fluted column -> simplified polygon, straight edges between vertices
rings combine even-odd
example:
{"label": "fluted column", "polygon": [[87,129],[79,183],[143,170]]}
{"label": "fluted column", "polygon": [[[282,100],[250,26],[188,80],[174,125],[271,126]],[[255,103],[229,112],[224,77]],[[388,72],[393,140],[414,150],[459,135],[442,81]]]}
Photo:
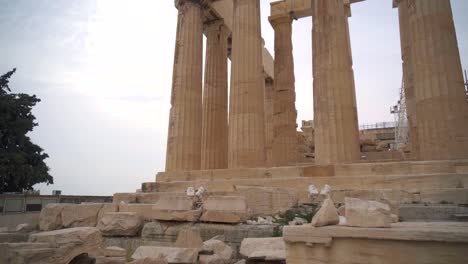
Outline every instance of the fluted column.
{"label": "fluted column", "polygon": [[195,170],[200,169],[201,159],[201,135],[202,113],[202,78],[203,34],[202,11],[197,1],[185,0],[179,0],[175,2],[179,11],[177,29],[174,62],[170,117],[169,119],[168,138],[166,161],[166,171],[187,170]]}
{"label": "fluted column", "polygon": [[274,76],[275,80],[274,85],[274,90],[273,133],[274,137],[272,153],[273,161],[273,165],[277,166],[293,164],[297,162],[298,158],[296,129],[297,125],[296,121],[297,117],[297,113],[295,105],[296,98],[292,39],[292,17],[288,16],[284,17],[270,17],[270,22],[274,29],[275,33],[275,44]]}
{"label": "fluted column", "polygon": [[228,141],[228,111],[227,56],[227,41],[228,35],[227,30],[222,21],[211,23],[205,27],[206,43],[205,72],[203,102],[202,140],[201,169],[223,169],[227,168]]}
{"label": "fluted column", "polygon": [[273,166],[273,146],[274,140],[273,125],[274,127],[273,120],[274,86],[274,81],[270,78],[266,78],[265,81],[265,138],[266,160],[266,166],[270,167]]}
{"label": "fluted column", "polygon": [[360,157],[358,123],[352,60],[349,35],[348,20],[342,0],[314,0],[313,31],[313,45],[314,109],[315,141],[315,164],[332,164],[358,161]]}
{"label": "fluted column", "polygon": [[228,163],[230,168],[251,167],[259,167],[265,165],[265,144],[264,111],[264,80],[262,62],[262,46],[260,15],[260,7],[259,0],[234,0],[234,10],[232,34],[231,77],[229,123],[229,150]]}
{"label": "fluted column", "polygon": [[423,160],[439,160],[468,158],[468,107],[463,82],[463,76],[450,0],[408,0],[403,3],[407,5],[411,56],[411,67],[414,73],[414,92],[419,148],[419,158]]}
{"label": "fluted column", "polygon": [[419,153],[419,147],[416,116],[415,106],[414,85],[414,73],[412,67],[412,62],[410,45],[409,24],[409,6],[407,0],[397,0],[393,2],[398,6],[400,30],[401,50],[403,64],[402,65],[406,108],[408,121],[409,135],[409,140],[411,148],[411,159],[418,159]]}

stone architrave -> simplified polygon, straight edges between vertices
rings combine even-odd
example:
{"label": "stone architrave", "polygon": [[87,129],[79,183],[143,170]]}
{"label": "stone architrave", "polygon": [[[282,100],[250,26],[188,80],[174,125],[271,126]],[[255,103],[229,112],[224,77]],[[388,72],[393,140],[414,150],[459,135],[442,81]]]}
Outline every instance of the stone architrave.
{"label": "stone architrave", "polygon": [[167,150],[166,161],[166,171],[191,170],[196,170],[200,169],[201,161],[201,142],[202,120],[202,79],[203,57],[203,32],[202,9],[198,1],[184,0],[179,0],[175,2],[179,11],[177,29],[174,62],[172,91],[171,98],[171,107],[169,120]]}
{"label": "stone architrave", "polygon": [[274,72],[275,78],[274,85],[273,108],[273,137],[272,154],[274,166],[281,166],[293,164],[298,161],[296,122],[297,114],[295,103],[296,99],[292,37],[292,16],[283,16],[281,17],[270,17],[269,20],[275,31],[275,49]]}
{"label": "stone architrave", "polygon": [[405,0],[400,3],[400,7],[407,9],[408,33],[410,45],[411,71],[412,71],[415,107],[410,110],[409,116],[415,114],[416,118],[417,142],[419,149],[419,160],[439,160],[462,159],[468,158],[468,105],[464,88],[463,76],[450,0]]}
{"label": "stone architrave", "polygon": [[354,162],[360,160],[359,135],[354,76],[352,65],[352,58],[347,15],[343,0],[315,0],[313,20],[313,73],[315,142],[315,163],[321,165]]}
{"label": "stone architrave", "polygon": [[228,157],[228,168],[255,167],[261,167],[266,163],[265,139],[264,108],[264,87],[265,83],[262,63],[262,51],[263,45],[261,35],[260,10],[260,5],[259,0],[234,0],[234,10],[232,34],[231,73],[229,124]]}
{"label": "stone architrave", "polygon": [[228,31],[222,20],[220,21],[211,22],[205,26],[206,44],[205,73],[203,99],[202,137],[201,150],[201,169],[223,169],[227,168],[228,142],[228,74],[227,73]]}

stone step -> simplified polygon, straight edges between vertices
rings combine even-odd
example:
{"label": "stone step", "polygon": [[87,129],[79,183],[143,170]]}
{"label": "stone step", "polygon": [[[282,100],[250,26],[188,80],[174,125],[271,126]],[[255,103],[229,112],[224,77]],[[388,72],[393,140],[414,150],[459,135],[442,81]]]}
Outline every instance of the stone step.
{"label": "stone step", "polygon": [[[358,176],[308,177],[284,178],[260,179],[219,180],[173,181],[175,182],[157,182],[143,183],[142,188],[143,192],[183,192],[189,187],[195,187],[204,186],[209,192],[236,192],[235,186],[254,186],[265,187],[288,188],[295,189],[298,193],[300,201],[306,202],[308,199],[307,187],[312,184],[321,189],[326,184],[330,185],[335,190],[395,190],[416,193],[423,190],[462,189],[468,186],[468,174],[456,174],[438,174],[410,176]],[[466,192],[462,191],[462,199],[466,199]],[[436,195],[434,194],[428,197]]]}
{"label": "stone step", "polygon": [[455,213],[454,218],[458,221],[468,222],[468,213],[464,214],[456,214]]}
{"label": "stone step", "polygon": [[440,205],[402,205],[399,210],[400,216],[400,220],[405,221],[452,221],[459,220],[456,215],[468,215],[468,207],[464,207],[451,205],[438,204]]}

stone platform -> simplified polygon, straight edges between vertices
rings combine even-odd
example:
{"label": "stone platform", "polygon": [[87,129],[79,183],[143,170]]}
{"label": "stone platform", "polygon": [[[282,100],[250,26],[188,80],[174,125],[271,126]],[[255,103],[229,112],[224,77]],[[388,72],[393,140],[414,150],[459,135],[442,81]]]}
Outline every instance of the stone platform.
{"label": "stone platform", "polygon": [[267,168],[191,171],[158,173],[155,182],[143,183],[142,188],[143,193],[183,193],[189,187],[198,187],[203,186],[210,192],[225,194],[238,193],[239,187],[248,186],[282,188],[287,188],[295,191],[300,202],[305,203],[309,202],[307,187],[312,184],[320,188],[327,184],[333,187],[333,198],[336,203],[341,203],[345,196],[376,200],[382,199],[402,204],[420,203],[425,204],[468,204],[468,160],[458,160],[454,161],[416,161],[394,162],[360,163],[324,166],[312,165],[304,165],[287,167]]}
{"label": "stone platform", "polygon": [[330,263],[374,263],[378,264],[395,263],[405,264],[414,263],[454,263],[466,263],[466,254],[468,246],[468,223],[441,222],[437,223],[420,223],[403,222],[401,223],[393,224],[391,228],[358,228],[338,226],[333,226],[318,228],[314,228],[308,225],[300,226],[289,226],[284,228],[283,235],[287,248],[287,263],[291,264],[300,263],[319,263],[323,264]]}

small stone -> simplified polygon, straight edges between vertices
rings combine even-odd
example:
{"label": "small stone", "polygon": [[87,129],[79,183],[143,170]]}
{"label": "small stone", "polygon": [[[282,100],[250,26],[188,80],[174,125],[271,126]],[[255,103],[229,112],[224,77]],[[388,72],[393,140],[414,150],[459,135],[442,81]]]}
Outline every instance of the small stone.
{"label": "small stone", "polygon": [[30,225],[32,224],[24,223],[22,224],[17,225],[16,229],[14,230],[17,232],[28,232],[32,231],[36,229],[36,226]]}
{"label": "small stone", "polygon": [[199,197],[202,197],[206,192],[206,190],[202,185],[197,191],[195,195]]}
{"label": "small stone", "polygon": [[277,238],[246,238],[242,241],[240,249],[240,254],[245,257],[249,259],[258,259],[270,261],[286,260],[286,246],[284,241],[282,237]]}
{"label": "small stone", "polygon": [[194,187],[188,187],[186,191],[186,195],[191,197],[195,196],[195,191]]}
{"label": "small stone", "polygon": [[327,197],[331,194],[332,190],[331,185],[330,187],[327,183],[322,189],[320,193],[320,195],[324,196],[328,196]]}
{"label": "small stone", "polygon": [[313,197],[319,194],[319,190],[317,189],[315,185],[309,185],[308,190],[309,196]]}
{"label": "small stone", "polygon": [[337,210],[334,205],[333,201],[329,198],[327,198],[323,203],[321,207],[317,213],[314,216],[311,222],[312,226],[316,227],[320,227],[330,225],[337,225],[339,222],[339,218]]}
{"label": "small stone", "polygon": [[203,245],[202,250],[206,252],[212,251],[214,253],[210,255],[200,255],[200,264],[226,264],[231,263],[231,261],[234,256],[234,251],[231,247],[227,245],[222,241],[215,238],[213,238],[204,242]]}

